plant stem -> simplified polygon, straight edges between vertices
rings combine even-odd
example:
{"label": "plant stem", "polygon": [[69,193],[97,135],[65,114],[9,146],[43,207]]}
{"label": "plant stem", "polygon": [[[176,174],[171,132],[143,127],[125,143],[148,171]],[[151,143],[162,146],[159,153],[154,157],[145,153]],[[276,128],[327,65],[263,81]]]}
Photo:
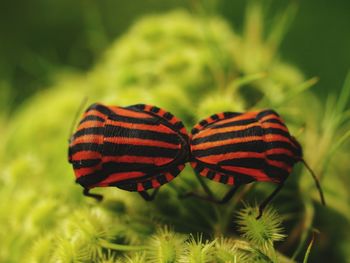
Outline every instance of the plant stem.
{"label": "plant stem", "polygon": [[132,245],[118,244],[112,243],[102,239],[100,239],[99,242],[100,245],[105,248],[120,251],[134,251],[141,250],[145,250],[148,248],[145,246],[136,246]]}

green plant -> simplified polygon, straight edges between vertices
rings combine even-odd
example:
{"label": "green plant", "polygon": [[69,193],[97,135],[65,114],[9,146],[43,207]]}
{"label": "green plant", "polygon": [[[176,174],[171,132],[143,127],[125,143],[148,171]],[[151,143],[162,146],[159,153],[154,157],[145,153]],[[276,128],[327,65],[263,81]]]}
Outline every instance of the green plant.
{"label": "green plant", "polygon": [[[343,231],[349,227],[349,197],[345,187],[349,184],[347,161],[349,153],[346,147],[349,125],[346,105],[350,85],[346,83],[340,100],[328,104],[325,117],[322,105],[309,89],[316,82],[314,78],[307,80],[299,70],[283,61],[277,53],[280,42],[293,15],[295,6],[291,6],[277,18],[269,30],[265,30],[262,6],[253,1],[247,9],[245,25],[242,35],[233,30],[219,17],[191,15],[183,10],[161,15],[144,17],[108,49],[103,59],[85,75],[66,73],[55,85],[31,98],[12,115],[8,126],[2,130],[5,143],[0,155],[2,169],[0,179],[0,198],[11,202],[0,202],[0,261],[9,262],[229,262],[292,262],[301,259],[311,228],[316,226],[325,238],[322,244],[315,239],[312,252],[308,251],[306,258],[317,260],[327,255],[339,262],[346,257],[346,245],[335,247],[334,243],[350,244],[350,237]],[[274,202],[282,217],[270,207],[259,222],[254,217],[256,207],[242,206],[240,199],[251,201],[259,200],[273,189],[267,184],[250,185],[239,191],[230,204],[218,206],[195,199],[179,200],[178,194],[200,187],[191,169],[186,168],[177,179],[162,188],[155,202],[146,203],[136,194],[114,189],[95,189],[106,197],[100,205],[81,196],[81,187],[73,183],[73,172],[67,161],[67,142],[70,124],[80,102],[86,94],[90,102],[99,101],[112,104],[127,105],[143,102],[166,108],[185,121],[189,128],[203,116],[222,111],[238,111],[264,107],[273,107],[282,114],[294,134],[305,125],[305,131],[298,137],[305,150],[305,158],[321,177],[329,207],[320,209],[317,192],[311,182],[299,165],[289,178],[286,187]],[[224,185],[208,182],[215,195],[223,194],[228,188]],[[285,236],[285,240],[277,248],[275,243]],[[282,235],[280,230],[282,219],[285,225]],[[234,226],[234,222],[240,225],[240,233]],[[240,211],[237,219],[233,219],[236,211]]]}

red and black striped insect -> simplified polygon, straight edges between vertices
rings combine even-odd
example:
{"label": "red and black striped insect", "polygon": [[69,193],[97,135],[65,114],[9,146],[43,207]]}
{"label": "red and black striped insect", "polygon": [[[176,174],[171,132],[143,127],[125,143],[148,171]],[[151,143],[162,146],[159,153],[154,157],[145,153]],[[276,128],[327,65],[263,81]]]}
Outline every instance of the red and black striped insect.
{"label": "red and black striped insect", "polygon": [[[311,173],[315,181],[320,193],[322,203],[325,203],[322,191],[315,175],[304,161],[301,146],[293,136],[291,136],[284,122],[278,114],[272,110],[264,110],[252,112],[240,113],[227,112],[213,115],[208,118],[201,121],[192,129],[190,140],[191,154],[192,155],[191,164],[197,174],[215,181],[233,186],[221,201],[209,197],[205,198],[218,203],[224,203],[230,200],[239,186],[255,181],[270,182],[275,183],[279,185],[273,193],[265,200],[260,205],[258,218],[260,217],[264,208],[281,189],[286,179],[290,174],[295,163],[300,161],[304,163]],[[192,192],[185,196],[195,196],[204,198]]]}
{"label": "red and black striped insect", "polygon": [[[99,195],[90,193],[89,190],[95,187],[101,187],[114,186],[126,190],[139,192],[144,199],[149,200],[153,199],[159,187],[175,178],[184,167],[189,157],[188,135],[182,122],[170,113],[154,106],[140,104],[127,107],[107,106],[100,104],[92,104],[85,112],[76,131],[70,139],[69,150],[69,161],[73,166],[76,177],[76,182],[84,187],[83,194],[99,199],[103,197]],[[157,189],[150,195],[145,191],[149,189]]]}

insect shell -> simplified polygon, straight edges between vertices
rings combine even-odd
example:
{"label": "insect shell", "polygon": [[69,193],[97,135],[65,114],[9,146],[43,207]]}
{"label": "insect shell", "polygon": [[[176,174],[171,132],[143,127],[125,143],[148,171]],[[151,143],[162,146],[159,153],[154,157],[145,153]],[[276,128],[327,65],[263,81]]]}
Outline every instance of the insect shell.
{"label": "insect shell", "polygon": [[77,182],[84,187],[84,194],[97,197],[88,193],[89,189],[100,187],[114,186],[129,191],[137,191],[146,199],[150,199],[145,190],[156,188],[174,179],[182,170],[189,154],[188,136],[183,124],[169,112],[154,106],[140,104],[127,107],[107,106],[100,104],[92,104],[85,112],[76,131],[71,137],[69,147],[69,161],[73,166]]}
{"label": "insect shell", "polygon": [[291,172],[294,164],[302,159],[302,150],[300,144],[292,137],[283,121],[275,111],[271,110],[264,110],[255,112],[237,113],[227,112],[213,115],[207,119],[203,120],[193,128],[190,142],[193,158],[191,165],[200,175],[212,180],[226,184],[233,185],[240,185],[249,183],[253,181],[273,182],[278,184],[283,182]]}

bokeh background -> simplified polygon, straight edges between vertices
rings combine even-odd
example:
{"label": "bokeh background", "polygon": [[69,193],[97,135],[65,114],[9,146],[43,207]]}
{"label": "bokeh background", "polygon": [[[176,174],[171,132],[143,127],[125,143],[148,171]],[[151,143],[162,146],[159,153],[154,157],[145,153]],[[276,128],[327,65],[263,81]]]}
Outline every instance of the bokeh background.
{"label": "bokeh background", "polygon": [[[6,105],[13,109],[30,95],[52,84],[59,71],[72,70],[84,71],[91,68],[109,44],[129,28],[138,17],[148,14],[157,14],[176,8],[184,8],[196,13],[196,1],[173,1],[148,0],[122,1],[104,0],[100,1],[86,0],[72,2],[67,0],[53,1],[35,0],[29,1],[1,1],[0,18],[0,74],[2,93],[9,86],[8,94],[2,94],[1,105]],[[280,55],[287,61],[298,66],[308,76],[320,76],[320,81],[313,91],[323,98],[331,91],[335,91],[341,87],[350,62],[350,36],[349,32],[350,24],[350,3],[345,0],[335,0],[331,4],[326,1],[308,0],[310,1],[295,1],[298,9],[296,16],[289,30],[282,43]],[[212,0],[205,0],[208,12],[216,13],[222,16],[237,30],[241,32],[246,1]],[[278,1],[266,1],[270,14],[278,13],[285,4]],[[272,23],[271,19],[267,18],[267,23]]]}
{"label": "bokeh background", "polygon": [[[122,105],[144,102],[166,108],[183,120],[188,128],[204,117],[220,111],[240,111],[271,106],[281,113],[291,131],[303,145],[305,158],[321,180],[327,201],[327,208],[321,207],[317,190],[305,167],[297,164],[285,188],[273,204],[282,218],[285,240],[262,249],[274,262],[302,262],[313,234],[317,232],[308,262],[349,262],[350,248],[349,138],[350,134],[350,75],[346,78],[350,65],[350,2],[345,0],[325,1],[243,1],[215,0],[169,1],[153,0],[115,1],[111,0],[47,1],[42,0],[22,1],[1,1],[0,18],[0,135],[3,140],[0,146],[0,262],[230,262],[237,254],[243,262],[271,262],[250,251],[237,252],[236,246],[258,248],[253,240],[246,239],[237,229],[236,212],[243,208],[239,197],[221,208],[196,200],[181,201],[177,195],[199,186],[189,167],[175,180],[160,191],[160,198],[147,204],[133,193],[112,189],[95,189],[107,198],[100,205],[82,196],[80,186],[74,184],[73,172],[67,161],[67,140],[74,117],[83,98],[87,96],[90,102],[98,101]],[[272,191],[273,185],[255,184],[243,189],[238,195],[250,204],[260,200]],[[147,246],[147,254],[124,252],[133,246]],[[163,243],[173,259],[166,261],[159,260]],[[228,189],[210,181],[209,185],[218,196]],[[202,243],[187,236],[203,233]],[[203,255],[204,261],[195,261],[198,254]],[[263,222],[261,227],[268,230],[268,224]]]}

